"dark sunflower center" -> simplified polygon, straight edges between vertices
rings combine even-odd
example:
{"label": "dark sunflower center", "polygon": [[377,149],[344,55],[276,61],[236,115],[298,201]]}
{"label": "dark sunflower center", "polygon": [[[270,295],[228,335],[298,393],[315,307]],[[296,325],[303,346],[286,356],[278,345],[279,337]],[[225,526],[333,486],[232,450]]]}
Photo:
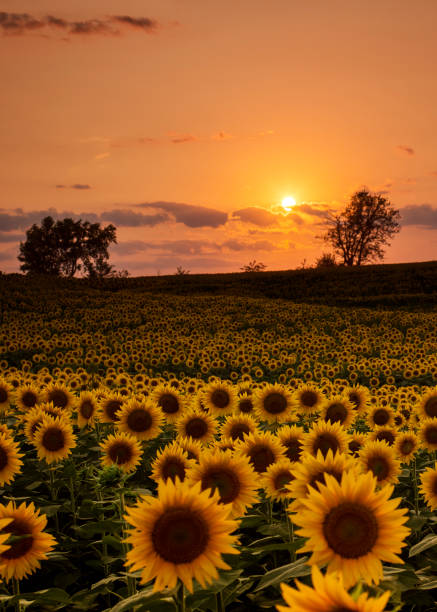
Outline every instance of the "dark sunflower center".
{"label": "dark sunflower center", "polygon": [[277,392],[270,393],[264,398],[263,403],[264,408],[268,413],[273,414],[279,414],[285,411],[287,407],[287,401],[285,397],[281,394]]}
{"label": "dark sunflower center", "polygon": [[10,547],[9,549],[0,554],[0,558],[9,559],[17,559],[25,556],[28,551],[32,548],[33,540],[31,533],[31,527],[24,521],[13,518],[15,519],[0,531],[3,533],[8,533],[12,536],[15,536],[13,540],[7,542]]}
{"label": "dark sunflower center", "polygon": [[272,450],[267,446],[263,444],[256,444],[249,450],[248,455],[250,462],[253,466],[256,472],[261,473],[265,472],[269,466],[275,461],[275,456]]}
{"label": "dark sunflower center", "polygon": [[315,486],[317,483],[326,484],[325,475],[329,474],[335,477],[336,481],[340,483],[342,474],[342,472],[334,469],[327,469],[321,471],[314,475],[308,483],[308,487],[313,487],[319,489]]}
{"label": "dark sunflower center", "polygon": [[432,397],[427,400],[425,404],[424,409],[427,415],[432,418],[437,417],[437,397]]}
{"label": "dark sunflower center", "polygon": [[110,459],[115,463],[119,465],[126,463],[130,461],[132,457],[132,450],[129,444],[121,441],[118,441],[110,445],[108,452]]}
{"label": "dark sunflower center", "polygon": [[54,452],[61,450],[65,444],[65,440],[64,433],[59,428],[55,427],[50,427],[44,432],[41,443],[44,448],[49,451]]}
{"label": "dark sunflower center", "polygon": [[169,478],[174,481],[177,476],[182,482],[185,478],[185,466],[183,462],[177,458],[171,457],[165,462],[162,468],[162,476],[164,480]]}
{"label": "dark sunflower center", "polygon": [[0,445],[0,473],[8,464],[8,454]]}
{"label": "dark sunflower center", "polygon": [[388,462],[385,457],[376,455],[368,459],[367,466],[369,470],[373,472],[376,477],[378,482],[386,479],[390,471],[390,467]]}
{"label": "dark sunflower center", "polygon": [[359,441],[355,440],[352,440],[349,444],[349,448],[351,452],[354,456],[357,456],[362,446],[362,445]]}
{"label": "dark sunflower center", "polygon": [[171,563],[178,564],[190,563],[197,559],[207,548],[210,539],[208,526],[206,522],[200,514],[188,508],[173,508],[164,512],[160,518],[155,523],[151,536],[154,548],[157,554],[166,561]]}
{"label": "dark sunflower center", "polygon": [[199,417],[191,418],[187,423],[185,427],[186,435],[191,437],[195,439],[199,439],[203,437],[207,433],[208,429],[208,425],[203,419]]}
{"label": "dark sunflower center", "polygon": [[413,441],[408,439],[404,439],[402,443],[400,448],[401,452],[403,455],[407,455],[411,453],[414,449],[415,445]]}
{"label": "dark sunflower center", "polygon": [[130,429],[135,432],[143,432],[148,430],[152,425],[152,418],[149,412],[141,408],[139,408],[131,411],[128,416],[127,420],[127,424]]}
{"label": "dark sunflower center", "polygon": [[300,396],[300,401],[303,406],[310,408],[314,406],[317,402],[318,398],[317,394],[313,391],[309,390],[305,390]]}
{"label": "dark sunflower center", "polygon": [[360,398],[358,394],[354,392],[350,392],[348,396],[349,401],[352,403],[355,409],[358,409],[360,405]]}
{"label": "dark sunflower center", "polygon": [[330,405],[326,412],[325,422],[329,420],[333,423],[336,422],[343,423],[346,419],[348,415],[347,409],[344,405],[339,402],[337,402]]}
{"label": "dark sunflower center", "polygon": [[8,394],[6,390],[2,387],[0,387],[0,404],[6,402],[8,398]]}
{"label": "dark sunflower center", "polygon": [[218,489],[220,497],[220,503],[226,504],[232,502],[238,495],[241,488],[239,479],[235,473],[232,470],[224,468],[213,468],[205,473],[202,479],[201,485],[203,490],[209,488],[213,491]]}
{"label": "dark sunflower center", "polygon": [[344,558],[353,559],[361,557],[367,554],[373,549],[378,537],[378,525],[373,512],[366,506],[353,502],[344,502],[330,510],[326,516],[323,525],[323,534],[329,546],[335,553]]}
{"label": "dark sunflower center", "polygon": [[158,403],[164,413],[173,414],[177,412],[179,408],[179,404],[177,398],[170,394],[163,394],[159,399]]}
{"label": "dark sunflower center", "polygon": [[93,403],[89,400],[84,400],[86,401],[83,401],[80,407],[80,412],[83,418],[88,419],[91,417],[94,411],[94,407]]}
{"label": "dark sunflower center", "polygon": [[287,491],[286,487],[294,478],[290,472],[288,471],[282,471],[284,472],[280,472],[275,476],[274,481],[274,487],[277,491],[281,492],[285,492]]}
{"label": "dark sunflower center", "polygon": [[433,445],[437,444],[437,425],[433,425],[431,424],[426,427],[424,435],[427,442],[428,443]]}
{"label": "dark sunflower center", "polygon": [[253,411],[253,405],[251,400],[247,398],[245,398],[239,402],[239,408],[242,413],[249,413]]}
{"label": "dark sunflower center", "polygon": [[232,427],[230,431],[230,437],[234,440],[238,439],[243,440],[245,434],[249,434],[250,433],[250,429],[247,424],[241,423],[237,423],[232,426]]}
{"label": "dark sunflower center", "polygon": [[290,438],[281,442],[287,448],[285,453],[288,458],[293,462],[295,462],[299,460],[301,454],[302,446],[301,442],[296,438]]}
{"label": "dark sunflower center", "polygon": [[382,408],[380,408],[374,412],[373,419],[375,424],[379,426],[386,425],[388,422],[390,418],[388,411]]}
{"label": "dark sunflower center", "polygon": [[21,395],[21,400],[25,407],[30,408],[36,405],[37,398],[36,394],[31,391],[26,391]]}
{"label": "dark sunflower center", "polygon": [[121,405],[122,407],[122,402],[118,400],[110,400],[106,403],[105,408],[105,412],[108,417],[109,418],[113,421],[115,421],[119,420],[117,415],[116,417],[116,414],[119,409],[120,411]]}
{"label": "dark sunflower center", "polygon": [[403,421],[403,417],[400,415],[396,415],[394,418],[394,422],[397,427],[400,427],[402,425]]}
{"label": "dark sunflower center", "polygon": [[386,441],[390,446],[394,444],[395,438],[394,434],[390,431],[386,430],[384,431],[378,432],[375,439],[379,441]]}
{"label": "dark sunflower center", "polygon": [[59,407],[63,409],[67,406],[68,402],[68,398],[67,394],[63,391],[59,389],[55,389],[55,390],[50,391],[48,395],[48,401],[50,401],[55,405],[53,406]]}
{"label": "dark sunflower center", "polygon": [[211,397],[211,401],[215,407],[222,409],[227,407],[230,402],[230,397],[227,391],[221,389],[217,389],[213,391]]}
{"label": "dark sunflower center", "polygon": [[339,443],[337,438],[331,433],[326,432],[318,435],[314,443],[314,454],[316,455],[319,449],[322,453],[325,457],[330,448],[334,454],[339,448]]}

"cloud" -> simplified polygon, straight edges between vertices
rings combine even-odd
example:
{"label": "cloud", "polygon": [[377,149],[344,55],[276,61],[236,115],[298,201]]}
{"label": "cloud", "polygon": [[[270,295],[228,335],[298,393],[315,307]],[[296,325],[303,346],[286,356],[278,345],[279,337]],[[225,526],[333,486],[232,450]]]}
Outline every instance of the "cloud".
{"label": "cloud", "polygon": [[190,134],[186,134],[186,135],[171,137],[171,142],[174,144],[180,144],[192,142],[197,142],[199,139],[194,135]]}
{"label": "cloud", "polygon": [[113,222],[116,226],[125,227],[141,227],[146,226],[153,227],[161,223],[169,221],[170,219],[169,215],[164,213],[149,215],[133,211],[121,209],[113,209],[115,210],[106,211],[100,214],[100,220]]}
{"label": "cloud", "polygon": [[293,207],[293,211],[304,213],[308,215],[314,216],[322,218],[326,218],[328,211],[324,209],[319,208],[318,205],[303,203]]}
{"label": "cloud", "polygon": [[232,216],[236,219],[246,223],[251,223],[263,227],[274,225],[278,223],[278,216],[269,211],[268,210],[256,207],[249,207],[232,212]]}
{"label": "cloud", "polygon": [[135,29],[147,33],[155,32],[159,25],[157,21],[144,17],[134,17],[126,15],[115,15],[109,16],[103,19],[88,19],[77,21],[70,21],[58,16],[48,15],[44,17],[38,18],[26,13],[16,13],[0,12],[0,28],[5,34],[22,35],[37,30],[43,29],[50,31],[61,31],[65,34],[70,35],[116,35],[120,34],[120,29]]}
{"label": "cloud", "polygon": [[150,242],[139,240],[134,240],[121,242],[113,247],[115,253],[122,256],[135,254],[135,253],[151,251],[159,251],[167,255],[175,255],[194,256],[218,253],[228,250],[233,252],[248,251],[271,251],[277,249],[278,246],[267,240],[259,240],[252,242],[243,241],[236,239],[230,239],[220,243],[207,240],[200,240],[186,239],[181,240]]}
{"label": "cloud", "polygon": [[0,251],[0,261],[7,261],[16,260],[17,256],[17,254],[16,253],[12,254],[9,250],[5,251]]}
{"label": "cloud", "polygon": [[204,227],[218,227],[225,224],[228,218],[227,213],[218,210],[205,207],[173,202],[158,201],[156,202],[149,202],[137,204],[136,207],[159,209],[171,214],[176,222],[180,222],[189,227],[195,228]]}
{"label": "cloud", "polygon": [[19,241],[23,240],[24,237],[22,233],[13,233],[1,230],[0,231],[0,243],[18,242]]}
{"label": "cloud", "polygon": [[420,205],[409,205],[399,209],[401,216],[401,222],[402,226],[421,226],[427,229],[437,229],[437,208],[433,208],[430,204],[424,204]]}
{"label": "cloud", "polygon": [[91,186],[87,184],[83,184],[78,183],[71,185],[68,187],[66,185],[62,184],[57,184],[55,185],[56,189],[64,189],[68,188],[77,190],[86,190],[91,189]]}
{"label": "cloud", "polygon": [[415,150],[412,147],[404,145],[397,145],[396,148],[398,150],[408,155],[408,156],[412,156],[415,154]]}

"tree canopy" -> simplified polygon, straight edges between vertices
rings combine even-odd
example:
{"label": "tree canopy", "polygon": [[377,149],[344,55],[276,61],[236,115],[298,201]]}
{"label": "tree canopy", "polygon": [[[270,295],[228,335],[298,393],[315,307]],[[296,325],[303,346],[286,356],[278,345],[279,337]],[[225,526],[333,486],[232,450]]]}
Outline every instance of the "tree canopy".
{"label": "tree canopy", "polygon": [[20,269],[28,273],[72,277],[79,272],[90,277],[97,277],[108,276],[113,272],[113,268],[108,261],[109,257],[108,248],[111,243],[116,243],[116,228],[111,224],[102,228],[99,223],[95,223],[67,218],[55,221],[50,215],[42,220],[41,225],[33,224],[31,228],[27,230],[25,242],[20,242],[20,251],[18,258],[21,263]]}
{"label": "tree canopy", "polygon": [[342,212],[336,215],[329,215],[325,223],[327,231],[323,239],[330,244],[334,251],[341,259],[344,265],[350,266],[364,264],[384,258],[384,246],[388,245],[391,238],[400,231],[400,214],[382,194],[373,193],[363,188],[352,195],[350,202]]}

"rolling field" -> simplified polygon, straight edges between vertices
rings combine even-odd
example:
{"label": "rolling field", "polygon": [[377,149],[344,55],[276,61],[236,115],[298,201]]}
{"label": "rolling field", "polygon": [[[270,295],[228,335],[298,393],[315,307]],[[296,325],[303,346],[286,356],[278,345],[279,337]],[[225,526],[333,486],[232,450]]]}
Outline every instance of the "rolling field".
{"label": "rolling field", "polygon": [[287,610],[434,611],[437,606],[437,291],[437,263],[253,274],[114,279],[92,286],[83,281],[28,279],[16,275],[0,276],[0,602],[4,610],[204,611]]}

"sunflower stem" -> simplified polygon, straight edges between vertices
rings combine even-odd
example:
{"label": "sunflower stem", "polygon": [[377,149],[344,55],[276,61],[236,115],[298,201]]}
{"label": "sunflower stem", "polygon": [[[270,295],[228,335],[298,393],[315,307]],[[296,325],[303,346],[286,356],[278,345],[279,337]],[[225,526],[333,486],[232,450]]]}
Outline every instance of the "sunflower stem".
{"label": "sunflower stem", "polygon": [[[288,511],[288,504],[289,506],[288,500],[284,500],[284,505],[287,525],[290,544],[294,545],[294,527],[293,523],[290,518]],[[293,563],[296,559],[296,551],[293,545],[293,550],[290,550],[290,558]]]}
{"label": "sunflower stem", "polygon": [[19,581],[18,579],[14,577],[13,580],[13,590],[14,596],[18,597],[17,598],[15,602],[15,608],[16,612],[21,612],[20,595],[20,588]]}
{"label": "sunflower stem", "polygon": [[184,583],[182,582],[181,582],[178,595],[178,612],[186,612],[185,591]]}
{"label": "sunflower stem", "polygon": [[[55,486],[55,474],[56,466],[49,468],[50,484],[50,488],[51,500],[55,503],[57,499],[57,494]],[[55,520],[55,524],[56,534],[59,535],[59,520],[58,516],[57,509],[55,509],[54,516]]]}
{"label": "sunflower stem", "polygon": [[70,487],[71,505],[73,517],[73,524],[75,528],[77,526],[76,515],[76,508],[75,497],[74,482],[72,477],[70,477]]}
{"label": "sunflower stem", "polygon": [[415,512],[417,516],[419,514],[418,499],[418,494],[417,477],[417,473],[416,458],[414,458],[413,463],[413,471],[414,491]]}
{"label": "sunflower stem", "polygon": [[224,603],[223,592],[221,591],[217,593],[217,608],[218,612],[225,612],[225,605]]}
{"label": "sunflower stem", "polygon": [[[124,519],[125,507],[123,486],[123,482],[121,488],[120,486],[119,493],[119,506],[120,518],[122,522],[122,542],[123,550],[125,558],[127,557],[128,547],[126,541],[126,534],[125,530],[126,524]],[[133,596],[136,592],[136,583],[135,579],[129,576],[126,570],[126,580],[128,592],[128,596]]]}

